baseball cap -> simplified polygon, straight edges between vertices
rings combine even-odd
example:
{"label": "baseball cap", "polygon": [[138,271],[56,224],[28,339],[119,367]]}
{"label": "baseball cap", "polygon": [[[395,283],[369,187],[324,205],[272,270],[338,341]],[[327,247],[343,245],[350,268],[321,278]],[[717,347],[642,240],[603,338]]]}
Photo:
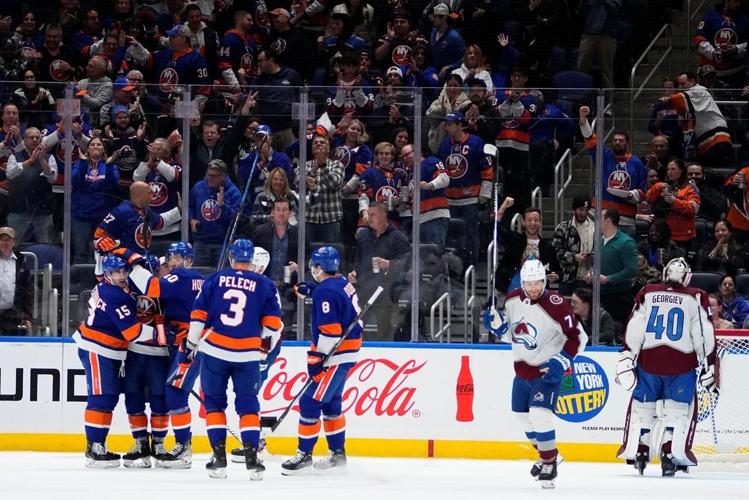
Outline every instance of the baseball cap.
{"label": "baseball cap", "polygon": [[590,208],[591,204],[590,197],[586,195],[578,195],[573,198],[572,207],[573,210],[580,208]]}
{"label": "baseball cap", "polygon": [[407,10],[406,10],[401,7],[398,7],[393,10],[392,17],[393,20],[398,19],[405,19],[409,21],[411,20],[410,16]]}
{"label": "baseball cap", "polygon": [[391,74],[395,74],[401,78],[403,78],[403,73],[401,69],[397,66],[390,66],[386,72],[386,78],[390,76]]}
{"label": "baseball cap", "polygon": [[0,236],[5,235],[9,236],[10,238],[15,239],[16,235],[15,236],[15,231],[13,228],[9,227],[5,226],[7,227],[0,227]]}
{"label": "baseball cap", "polygon": [[166,35],[170,37],[173,36],[182,36],[190,38],[191,34],[191,31],[188,25],[186,24],[177,24],[171,29],[166,32]]}
{"label": "baseball cap", "polygon": [[113,120],[115,120],[118,114],[123,112],[127,114],[129,117],[130,113],[129,110],[126,106],[122,105],[117,105],[112,108],[111,114]]}
{"label": "baseball cap", "polygon": [[444,3],[440,3],[435,6],[433,10],[433,14],[436,15],[444,15],[446,16],[450,14],[450,10],[448,6]]}
{"label": "baseball cap", "polygon": [[256,131],[256,135],[271,135],[272,131],[270,127],[267,125],[259,125]]}
{"label": "baseball cap", "polygon": [[716,71],[713,65],[700,65],[697,72],[698,76],[706,76],[710,74],[716,74]]}
{"label": "baseball cap", "polygon": [[270,15],[274,16],[278,16],[282,15],[288,17],[286,18],[290,18],[292,17],[288,10],[283,8],[277,8],[270,11]]}
{"label": "baseball cap", "polygon": [[475,86],[480,86],[486,89],[487,87],[485,80],[478,78],[473,77],[475,78],[468,78],[465,82],[466,86],[470,87]]}
{"label": "baseball cap", "polygon": [[463,113],[457,112],[452,112],[454,113],[449,113],[445,116],[444,121],[447,122],[456,122],[461,123],[464,121],[464,117]]}
{"label": "baseball cap", "polygon": [[120,77],[116,79],[113,85],[114,91],[121,90],[128,92],[136,88],[124,77]]}

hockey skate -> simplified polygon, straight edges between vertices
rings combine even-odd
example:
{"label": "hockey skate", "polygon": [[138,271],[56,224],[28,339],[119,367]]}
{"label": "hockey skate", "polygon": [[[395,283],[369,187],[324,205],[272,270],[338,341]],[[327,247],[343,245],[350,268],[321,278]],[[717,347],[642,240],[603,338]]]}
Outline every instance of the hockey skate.
{"label": "hockey skate", "polygon": [[314,462],[313,468],[315,472],[333,475],[342,475],[347,473],[347,467],[346,469],[347,460],[345,450],[341,449],[336,451],[331,450],[329,456],[323,459]]}
{"label": "hockey skate", "polygon": [[551,489],[555,488],[555,479],[557,476],[557,462],[553,462],[549,463],[542,463],[541,470],[538,476],[538,481],[540,482],[543,489]]}
{"label": "hockey skate", "polygon": [[[531,469],[530,473],[532,477],[537,478],[540,474],[543,463],[543,461],[539,458],[534,464]],[[557,465],[561,464],[564,460],[564,458],[561,454],[557,453],[556,460]]]}
{"label": "hockey skate", "polygon": [[251,447],[243,448],[246,467],[250,474],[250,480],[255,481],[259,481],[263,479],[263,474],[265,470],[265,467],[262,462],[258,457],[257,450]]}
{"label": "hockey skate", "polygon": [[227,477],[227,464],[225,446],[225,442],[223,441],[213,447],[213,454],[206,466],[208,473],[211,478],[224,479]]}
{"label": "hockey skate", "polygon": [[[235,463],[245,463],[245,452],[246,448],[236,448],[231,451],[230,456],[230,460]],[[257,450],[257,454],[260,455],[267,453],[267,449],[265,439],[261,437],[259,443]]]}
{"label": "hockey skate", "polygon": [[91,468],[115,468],[120,466],[120,455],[109,451],[103,443],[97,442],[88,442],[85,454],[86,460],[86,467]]}
{"label": "hockey skate", "polygon": [[130,450],[122,457],[123,461],[123,465],[127,468],[151,468],[151,453],[148,436],[142,438],[136,439]]}
{"label": "hockey skate", "polygon": [[313,462],[311,453],[308,453],[298,450],[296,455],[290,459],[282,463],[282,475],[297,475],[308,474],[312,472]]}
{"label": "hockey skate", "polygon": [[664,452],[662,452],[660,458],[661,462],[662,474],[663,477],[671,477],[675,476],[678,466],[674,463],[672,454]]}
{"label": "hockey skate", "polygon": [[634,460],[627,460],[627,464],[632,465],[637,469],[640,475],[643,475],[646,467],[649,462],[649,446],[640,443]]}
{"label": "hockey skate", "polygon": [[152,438],[151,449],[152,455],[154,458],[165,455],[167,451],[165,447],[163,438]]}
{"label": "hockey skate", "polygon": [[192,460],[192,456],[191,443],[177,443],[173,449],[165,453],[156,455],[156,466],[160,468],[171,469],[187,469],[191,468]]}

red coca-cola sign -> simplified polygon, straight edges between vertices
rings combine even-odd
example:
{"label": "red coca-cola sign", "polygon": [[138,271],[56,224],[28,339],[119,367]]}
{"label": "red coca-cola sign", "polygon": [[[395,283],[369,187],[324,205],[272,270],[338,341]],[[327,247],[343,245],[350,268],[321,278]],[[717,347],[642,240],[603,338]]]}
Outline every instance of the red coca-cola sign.
{"label": "red coca-cola sign", "polygon": [[[391,360],[383,358],[365,358],[356,363],[347,375],[347,383],[343,393],[342,409],[344,413],[352,412],[357,416],[372,414],[376,416],[405,416],[411,412],[415,403],[416,386],[409,384],[409,378],[424,367],[426,361],[419,363],[412,358],[399,364]],[[262,401],[272,401],[279,397],[286,403],[281,406],[270,408],[264,408],[263,413],[268,414],[284,410],[286,406],[303,387],[307,379],[307,373],[302,370],[291,374],[288,370],[288,360],[284,357],[278,357],[273,368],[278,370],[265,382],[262,393]],[[298,412],[298,404],[293,409]]]}

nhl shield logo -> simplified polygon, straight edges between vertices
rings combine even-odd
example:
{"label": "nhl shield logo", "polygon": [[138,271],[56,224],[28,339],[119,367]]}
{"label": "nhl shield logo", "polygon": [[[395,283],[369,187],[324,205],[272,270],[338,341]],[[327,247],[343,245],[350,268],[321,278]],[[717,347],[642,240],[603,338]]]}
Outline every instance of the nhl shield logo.
{"label": "nhl shield logo", "polygon": [[178,74],[174,68],[168,67],[163,70],[160,75],[159,80],[159,87],[162,92],[167,93],[173,92],[179,82]]}
{"label": "nhl shield logo", "polygon": [[446,167],[448,175],[451,179],[459,179],[463,177],[466,173],[468,169],[468,164],[467,160],[463,155],[459,154],[452,154],[447,157],[446,162]]}
{"label": "nhl shield logo", "polygon": [[206,199],[201,206],[201,214],[206,221],[212,221],[216,220],[220,217],[221,213],[221,207],[216,200],[212,199]]}

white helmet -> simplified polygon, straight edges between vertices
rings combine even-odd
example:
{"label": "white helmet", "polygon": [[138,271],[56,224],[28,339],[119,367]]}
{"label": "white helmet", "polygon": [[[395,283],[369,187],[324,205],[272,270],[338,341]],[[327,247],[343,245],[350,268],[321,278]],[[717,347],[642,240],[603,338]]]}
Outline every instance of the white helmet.
{"label": "white helmet", "polygon": [[[545,288],[546,284],[546,271],[542,261],[535,259],[527,259],[523,264],[520,271],[521,288],[525,282],[543,281]],[[524,292],[525,288],[523,288]]]}
{"label": "white helmet", "polygon": [[664,266],[662,276],[663,282],[667,284],[680,285],[678,286],[687,287],[691,279],[691,270],[689,265],[684,258],[680,257],[671,260]]}
{"label": "white helmet", "polygon": [[263,274],[268,265],[270,260],[270,256],[268,251],[261,247],[255,247],[253,257],[251,262],[254,267],[254,272],[259,274]]}

